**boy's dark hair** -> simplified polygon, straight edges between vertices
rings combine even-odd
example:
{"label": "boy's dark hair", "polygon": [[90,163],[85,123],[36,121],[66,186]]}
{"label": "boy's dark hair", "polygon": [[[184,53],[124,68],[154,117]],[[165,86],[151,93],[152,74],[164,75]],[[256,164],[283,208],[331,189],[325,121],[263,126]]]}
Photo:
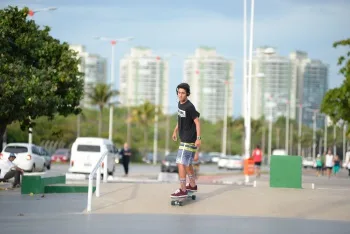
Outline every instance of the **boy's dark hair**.
{"label": "boy's dark hair", "polygon": [[181,83],[177,86],[176,90],[176,94],[178,94],[178,89],[180,89],[181,88],[186,90],[187,96],[191,95],[190,94],[190,86],[186,83]]}

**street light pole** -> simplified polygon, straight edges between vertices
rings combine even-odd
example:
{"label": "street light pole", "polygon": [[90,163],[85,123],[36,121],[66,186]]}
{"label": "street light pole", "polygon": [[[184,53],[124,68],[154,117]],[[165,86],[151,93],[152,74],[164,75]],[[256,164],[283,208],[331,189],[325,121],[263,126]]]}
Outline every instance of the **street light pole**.
{"label": "street light pole", "polygon": [[[247,112],[248,106],[247,98],[248,93],[247,76],[247,0],[244,0],[243,19],[243,99],[244,103],[243,104],[244,124],[245,131],[244,139],[245,139],[244,143],[245,159],[249,158],[249,148],[248,127],[248,110]],[[246,175],[246,182],[249,182],[249,177],[250,176]]]}
{"label": "street light pole", "polygon": [[33,17],[35,13],[36,14],[38,12],[53,11],[59,9],[56,7],[47,7],[49,8],[34,9],[29,9],[28,14],[29,16]]}
{"label": "street light pole", "polygon": [[[116,41],[114,40],[111,41],[112,49],[111,66],[111,87],[112,91],[114,87],[114,62],[115,58],[114,56]],[[110,107],[109,116],[109,140],[112,141],[113,137],[113,115],[114,107],[111,103]]]}
{"label": "street light pole", "polygon": [[156,165],[157,161],[157,156],[158,158],[157,152],[158,144],[158,122],[159,96],[159,92],[160,74],[161,71],[160,66],[160,57],[157,57],[157,65],[158,71],[156,76],[155,93],[155,117],[154,132],[153,151],[153,164]]}
{"label": "street light pole", "polygon": [[285,141],[285,147],[286,153],[288,156],[289,146],[289,114],[290,116],[289,111],[290,111],[289,100],[287,100],[286,103],[286,109],[287,107],[286,116],[286,126]]}
{"label": "street light pole", "polygon": [[299,116],[298,131],[298,156],[301,156],[301,138],[302,122],[302,105],[300,102],[299,107]]}
{"label": "street light pole", "polygon": [[[29,9],[28,14],[31,18],[32,17],[38,12],[51,11],[53,11],[57,9],[57,7],[49,7],[49,8],[33,9]],[[32,134],[33,130],[31,124],[31,118],[29,115],[30,125],[28,131],[28,142],[30,145],[31,148],[32,140]]]}
{"label": "street light pole", "polygon": [[344,122],[343,129],[343,159],[345,159],[346,149],[346,136],[347,124],[348,123]]}
{"label": "street light pole", "polygon": [[249,43],[249,61],[248,88],[247,98],[248,102],[247,101],[248,113],[248,123],[247,125],[248,129],[248,133],[247,131],[248,139],[247,140],[249,145],[248,150],[248,156],[250,155],[251,141],[251,104],[252,76],[252,63],[253,43],[253,38],[254,18],[254,0],[251,0],[250,26]]}
{"label": "street light pole", "polygon": [[227,138],[227,115],[228,109],[227,111],[228,101],[228,88],[229,82],[227,81],[225,81],[225,97],[224,101],[225,99],[224,118],[224,125],[222,137],[222,155],[225,156],[226,156],[226,152]]}
{"label": "street light pole", "polygon": [[337,152],[336,145],[336,122],[333,126],[333,138],[334,142],[333,149],[333,155],[336,155],[336,150]]}
{"label": "street light pole", "polygon": [[325,116],[324,131],[324,154],[327,154],[327,137],[328,127],[327,120],[327,116]]}
{"label": "street light pole", "polygon": [[[114,87],[114,77],[115,79],[114,70],[114,62],[115,46],[117,42],[123,42],[129,41],[133,39],[132,37],[116,39],[104,37],[93,37],[96,39],[110,42],[112,46],[111,68],[111,76],[110,80],[111,84],[111,88],[113,91]],[[112,141],[113,141],[113,115],[114,107],[112,99],[110,102],[109,121],[109,140]],[[103,176],[103,182],[106,183],[107,181],[107,167],[108,157],[107,155],[104,159]]]}
{"label": "street light pole", "polygon": [[268,140],[268,164],[270,167],[270,162],[272,150],[272,121],[273,117],[272,104],[270,104],[270,112],[269,114],[270,118],[269,123]]}
{"label": "street light pole", "polygon": [[317,110],[314,110],[313,117],[313,149],[312,147],[313,151],[312,153],[313,159],[314,161],[316,157],[316,116]]}

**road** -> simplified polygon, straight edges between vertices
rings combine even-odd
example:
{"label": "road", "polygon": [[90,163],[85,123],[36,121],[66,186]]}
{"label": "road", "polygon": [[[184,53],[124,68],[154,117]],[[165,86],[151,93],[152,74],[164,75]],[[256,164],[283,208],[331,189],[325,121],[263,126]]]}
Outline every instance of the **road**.
{"label": "road", "polygon": [[[160,165],[146,164],[139,164],[131,163],[129,167],[129,172],[130,176],[135,175],[150,175],[157,176],[160,171]],[[204,164],[200,166],[200,174],[205,175],[231,174],[239,174],[242,172],[240,171],[235,171],[223,169],[218,169],[216,165],[217,164]],[[51,170],[47,171],[47,173],[64,173],[68,172],[68,164],[52,164],[52,166]],[[114,174],[114,176],[122,176],[124,173],[122,165],[118,165]]]}
{"label": "road", "polygon": [[[337,177],[332,176],[330,179],[326,176],[317,177],[315,170],[311,169],[303,169],[303,182],[306,186],[310,186],[313,184],[318,188],[329,188],[329,187],[350,189],[350,179],[347,170],[341,170]],[[200,167],[199,179],[198,183],[213,183],[218,182],[218,183],[226,181],[231,182],[244,181],[244,177],[241,171],[230,171],[223,169],[218,169],[215,164],[205,164]],[[129,178],[134,180],[143,179],[156,180],[160,172],[160,165],[144,164],[136,164],[132,163],[130,166]],[[52,169],[44,173],[51,174],[64,174],[68,172],[68,164],[53,164]],[[250,180],[256,180],[259,182],[263,182],[268,183],[269,179],[268,170],[266,167],[264,170],[265,172],[260,179],[256,179],[253,175]],[[123,179],[124,172],[122,166],[123,165],[118,165],[115,172],[113,176],[115,178],[119,178]],[[173,177],[173,183],[177,181],[176,177]],[[175,176],[175,173],[170,173],[170,175]],[[71,180],[68,176],[66,180]]]}

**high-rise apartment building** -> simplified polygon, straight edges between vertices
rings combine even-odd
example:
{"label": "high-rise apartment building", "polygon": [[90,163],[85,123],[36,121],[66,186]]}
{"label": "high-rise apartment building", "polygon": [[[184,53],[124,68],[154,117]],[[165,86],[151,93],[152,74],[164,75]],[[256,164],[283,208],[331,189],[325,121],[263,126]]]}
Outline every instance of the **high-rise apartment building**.
{"label": "high-rise apartment building", "polygon": [[272,111],[272,116],[273,120],[281,116],[286,116],[289,107],[289,117],[294,120],[295,116],[295,108],[296,100],[295,95],[297,87],[297,83],[295,79],[293,79],[291,72],[292,66],[291,62],[288,58],[281,56],[272,48],[263,47],[256,50],[256,54],[253,59],[251,103],[252,106],[251,111],[253,119],[258,119],[264,116],[269,119],[271,112],[271,107],[267,103],[269,102],[274,104]]}
{"label": "high-rise apartment building", "polygon": [[[280,56],[273,50],[266,47],[257,48],[253,61],[252,97],[252,118],[257,119],[263,116],[269,117],[270,113],[267,103],[270,96],[275,105],[272,112],[273,120],[281,116],[286,116],[289,104],[289,118],[298,120],[299,109],[300,103],[303,107],[302,118],[302,123],[312,128],[313,118],[313,113],[309,109],[319,109],[323,98],[328,88],[328,66],[318,60],[313,60],[308,57],[307,53],[300,51],[292,52],[289,57]],[[317,128],[324,126],[324,118],[317,114]],[[285,104],[288,99],[288,105]]]}
{"label": "high-rise apartment building", "polygon": [[120,62],[120,74],[119,83],[120,81],[119,89],[120,93],[119,98],[122,106],[132,106],[139,105],[147,101],[156,104],[156,83],[158,78],[159,84],[159,105],[161,106],[163,113],[167,113],[168,107],[168,62],[162,58],[152,54],[151,49],[143,47],[136,47],[131,49],[130,53],[124,56],[124,57]]}
{"label": "high-rise apartment building", "polygon": [[90,104],[92,103],[88,95],[91,91],[90,89],[92,85],[99,83],[107,83],[107,64],[106,59],[96,54],[91,54],[86,51],[85,46],[81,45],[70,45],[71,49],[77,52],[77,56],[82,60],[79,66],[79,71],[84,73],[84,96],[82,100],[81,105],[86,108],[95,108],[98,106]]}
{"label": "high-rise apartment building", "polygon": [[212,122],[216,122],[224,119],[225,103],[225,87],[227,84],[227,95],[226,99],[227,103],[227,116],[232,116],[233,108],[233,71],[234,67],[233,62],[217,54],[215,48],[201,47],[195,50],[195,54],[187,57],[184,63],[184,82],[188,82],[191,87],[191,91],[190,100],[196,107],[200,113],[202,118]]}

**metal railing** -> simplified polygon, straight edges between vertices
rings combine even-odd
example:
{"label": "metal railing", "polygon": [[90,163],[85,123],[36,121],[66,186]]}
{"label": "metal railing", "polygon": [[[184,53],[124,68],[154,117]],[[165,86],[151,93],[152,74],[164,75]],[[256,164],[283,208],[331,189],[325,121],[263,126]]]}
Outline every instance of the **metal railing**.
{"label": "metal railing", "polygon": [[[87,211],[90,212],[91,212],[92,195],[93,191],[93,180],[95,173],[96,175],[96,189],[95,194],[96,192],[96,197],[99,197],[100,195],[100,191],[101,171],[101,167],[102,163],[107,155],[108,155],[108,151],[104,153],[103,153],[98,161],[89,175],[88,194]],[[107,170],[104,170],[104,179],[107,178]],[[107,168],[107,160],[105,160],[104,167]]]}

